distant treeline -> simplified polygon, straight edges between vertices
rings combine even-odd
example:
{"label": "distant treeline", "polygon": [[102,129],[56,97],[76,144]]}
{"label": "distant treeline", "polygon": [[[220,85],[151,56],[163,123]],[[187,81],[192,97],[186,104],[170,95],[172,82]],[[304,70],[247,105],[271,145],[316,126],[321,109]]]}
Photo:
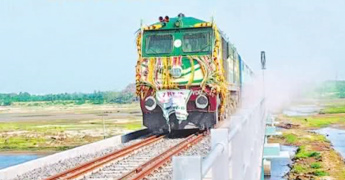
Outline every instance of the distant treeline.
{"label": "distant treeline", "polygon": [[345,98],[345,81],[327,81],[322,84],[322,85],[317,88],[317,92],[321,94],[323,96],[329,96],[337,98]]}
{"label": "distant treeline", "polygon": [[92,93],[64,93],[56,94],[34,95],[30,94],[26,92],[14,93],[10,93],[5,94],[0,92],[0,106],[8,106],[16,102],[55,102],[68,101],[73,102],[76,104],[82,104],[87,103],[96,104],[113,103],[117,103],[121,104],[130,103],[136,100],[136,97],[133,91],[132,83],[131,85],[127,86],[125,90],[119,92],[111,91],[103,92],[99,91],[95,91]]}

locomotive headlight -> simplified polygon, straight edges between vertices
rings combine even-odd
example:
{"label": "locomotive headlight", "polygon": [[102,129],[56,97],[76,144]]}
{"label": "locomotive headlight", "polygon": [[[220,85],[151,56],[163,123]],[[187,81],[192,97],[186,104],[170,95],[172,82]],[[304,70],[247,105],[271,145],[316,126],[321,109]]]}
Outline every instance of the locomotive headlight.
{"label": "locomotive headlight", "polygon": [[173,66],[170,71],[170,74],[173,76],[171,77],[178,78],[182,76],[182,67],[180,66]]}
{"label": "locomotive headlight", "polygon": [[150,111],[154,110],[156,108],[157,104],[155,98],[151,96],[150,96],[146,98],[145,101],[145,108]]}
{"label": "locomotive headlight", "polygon": [[196,107],[202,109],[206,108],[208,104],[208,98],[204,95],[199,95],[196,99],[195,104],[196,102]]}
{"label": "locomotive headlight", "polygon": [[181,24],[181,22],[179,21],[177,21],[173,24],[177,27],[179,27]]}

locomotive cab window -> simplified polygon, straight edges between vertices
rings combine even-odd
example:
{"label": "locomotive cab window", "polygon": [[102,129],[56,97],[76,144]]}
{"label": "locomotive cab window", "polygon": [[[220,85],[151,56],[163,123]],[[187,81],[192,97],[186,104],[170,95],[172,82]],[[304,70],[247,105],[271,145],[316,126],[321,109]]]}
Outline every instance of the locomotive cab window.
{"label": "locomotive cab window", "polygon": [[182,48],[183,52],[209,52],[211,49],[210,33],[206,32],[200,32],[196,33],[185,33],[183,36],[183,43]]}
{"label": "locomotive cab window", "polygon": [[148,35],[146,38],[146,53],[149,54],[167,54],[172,52],[173,46],[173,36],[168,34],[164,34],[160,35]]}
{"label": "locomotive cab window", "polygon": [[222,55],[224,62],[227,58],[228,60],[229,54],[229,45],[227,41],[222,37],[222,51],[223,53]]}

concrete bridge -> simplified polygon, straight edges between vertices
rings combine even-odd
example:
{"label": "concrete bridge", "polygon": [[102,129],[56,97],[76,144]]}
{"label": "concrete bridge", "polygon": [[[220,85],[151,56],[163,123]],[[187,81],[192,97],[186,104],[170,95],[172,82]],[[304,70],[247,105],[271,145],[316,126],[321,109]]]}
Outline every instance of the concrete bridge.
{"label": "concrete bridge", "polygon": [[[264,179],[264,175],[270,175],[270,160],[274,158],[289,158],[289,152],[281,152],[279,144],[267,144],[267,136],[280,135],[275,129],[274,124],[274,118],[267,113],[264,98],[238,109],[237,113],[222,124],[219,128],[211,130],[211,151],[206,157],[194,156],[175,156],[172,161],[173,169],[172,179],[177,180],[212,180],[260,180]],[[0,179],[11,179],[16,178],[18,173],[23,173],[31,171],[38,167],[47,166],[67,158],[72,158],[85,155],[99,150],[108,148],[115,145],[120,145],[125,140],[126,136],[117,136],[105,140],[79,147],[15,166],[0,170]]]}
{"label": "concrete bridge", "polygon": [[219,128],[211,130],[211,151],[205,159],[199,156],[179,156],[173,157],[173,179],[176,180],[231,180],[263,180],[265,175],[270,175],[270,160],[276,158],[289,158],[289,152],[280,152],[280,144],[267,144],[267,136],[281,135],[281,133],[276,132],[274,119],[275,118],[266,113],[265,99],[261,99],[256,103],[242,108],[238,110],[238,113],[230,118],[231,120],[225,123]]}

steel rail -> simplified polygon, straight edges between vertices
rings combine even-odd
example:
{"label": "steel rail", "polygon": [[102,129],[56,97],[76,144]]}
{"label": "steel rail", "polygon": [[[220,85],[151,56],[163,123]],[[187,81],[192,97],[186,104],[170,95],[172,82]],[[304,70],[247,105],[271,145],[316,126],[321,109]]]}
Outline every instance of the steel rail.
{"label": "steel rail", "polygon": [[[170,150],[168,150],[164,152],[163,153],[158,155],[159,156],[156,156],[143,164],[139,165],[138,167],[131,171],[123,175],[119,178],[117,179],[120,180],[124,180],[129,178],[129,177],[134,175],[139,172],[145,167],[147,166],[154,161],[158,160],[163,154],[168,152]],[[192,137],[193,139],[193,135],[191,135],[184,140],[185,141],[187,141],[191,139]],[[173,147],[180,145],[178,144],[171,148],[175,148]]]}
{"label": "steel rail", "polygon": [[162,139],[164,137],[162,136],[158,137],[154,136],[145,139],[141,141],[126,147],[113,152],[101,157],[92,160],[88,162],[82,164],[75,167],[62,172],[47,178],[45,180],[67,179],[74,179],[94,170],[112,161],[129,154],[136,150],[148,145],[156,142]]}
{"label": "steel rail", "polygon": [[151,174],[154,170],[160,167],[171,160],[172,156],[176,155],[187,149],[193,145],[196,144],[202,140],[204,136],[203,134],[198,134],[200,135],[192,135],[187,138],[178,144],[174,146],[168,150],[159,155],[132,171],[119,178],[119,180],[129,180],[127,179],[135,180],[139,180],[144,179],[147,175]]}

